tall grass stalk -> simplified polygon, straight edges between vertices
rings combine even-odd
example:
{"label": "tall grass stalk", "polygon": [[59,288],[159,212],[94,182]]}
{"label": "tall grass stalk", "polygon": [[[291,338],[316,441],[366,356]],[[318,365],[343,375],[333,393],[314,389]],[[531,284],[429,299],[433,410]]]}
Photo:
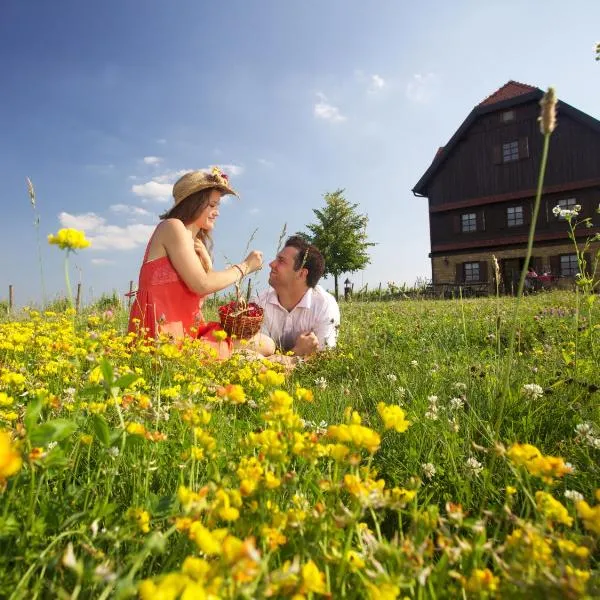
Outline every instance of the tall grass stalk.
{"label": "tall grass stalk", "polygon": [[30,201],[34,214],[34,225],[36,232],[36,236],[38,255],[38,262],[40,271],[40,275],[43,305],[45,306],[47,300],[44,275],[43,266],[41,244],[39,229],[40,221],[40,217],[37,208],[35,189],[31,180],[28,176],[26,179]]}

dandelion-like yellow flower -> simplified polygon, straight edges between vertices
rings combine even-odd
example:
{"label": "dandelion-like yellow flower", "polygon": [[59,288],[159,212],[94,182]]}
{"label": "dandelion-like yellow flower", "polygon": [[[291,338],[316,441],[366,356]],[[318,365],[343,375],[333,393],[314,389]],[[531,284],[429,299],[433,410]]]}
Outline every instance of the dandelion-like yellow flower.
{"label": "dandelion-like yellow flower", "polygon": [[19,472],[22,466],[22,459],[20,454],[16,449],[9,435],[6,431],[0,431],[0,480],[5,479],[14,475]]}
{"label": "dandelion-like yellow flower", "polygon": [[537,508],[547,520],[548,522],[553,523],[553,522],[562,523],[568,526],[572,526],[573,519],[569,515],[567,509],[549,493],[541,491],[537,491],[535,495]]}
{"label": "dandelion-like yellow flower", "polygon": [[327,592],[325,581],[325,576],[318,568],[314,562],[311,560],[301,568],[302,580],[301,593],[307,593],[326,594]]}
{"label": "dandelion-like yellow flower", "polygon": [[577,501],[576,507],[579,517],[581,518],[586,529],[600,535],[600,504],[591,507],[585,500]]}
{"label": "dandelion-like yellow flower", "polygon": [[406,431],[411,423],[406,420],[404,411],[398,405],[387,405],[381,401],[377,407],[378,412],[382,419],[383,420],[385,429],[387,430],[392,428],[401,433]]}
{"label": "dandelion-like yellow flower", "polygon": [[487,568],[485,569],[475,569],[470,576],[466,583],[465,587],[468,591],[475,592],[493,592],[497,591],[499,579]]}
{"label": "dandelion-like yellow flower", "polygon": [[84,232],[73,228],[63,228],[58,231],[57,234],[50,234],[48,237],[49,244],[53,245],[57,245],[62,249],[71,250],[76,250],[86,248],[90,246],[90,242],[86,238]]}
{"label": "dandelion-like yellow flower", "polygon": [[551,482],[553,478],[559,478],[567,474],[572,472],[572,467],[566,464],[562,458],[558,457],[542,455],[538,448],[529,444],[514,443],[507,452],[507,456],[516,466],[524,466],[530,474],[540,477],[547,482]]}
{"label": "dandelion-like yellow flower", "polygon": [[368,600],[396,600],[400,592],[400,588],[396,585],[384,582],[378,585],[367,583]]}

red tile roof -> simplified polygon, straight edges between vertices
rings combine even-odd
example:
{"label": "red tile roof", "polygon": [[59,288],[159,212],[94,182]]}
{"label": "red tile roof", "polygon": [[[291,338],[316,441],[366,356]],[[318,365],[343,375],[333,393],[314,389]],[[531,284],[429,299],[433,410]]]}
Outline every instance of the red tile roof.
{"label": "red tile roof", "polygon": [[487,106],[522,95],[532,92],[537,90],[539,88],[511,80],[482,101],[478,106]]}

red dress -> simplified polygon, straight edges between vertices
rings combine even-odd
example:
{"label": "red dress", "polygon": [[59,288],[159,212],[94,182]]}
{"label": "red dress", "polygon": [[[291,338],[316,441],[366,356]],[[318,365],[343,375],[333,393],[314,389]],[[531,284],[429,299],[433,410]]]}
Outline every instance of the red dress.
{"label": "red dress", "polygon": [[128,331],[138,333],[143,327],[143,334],[149,338],[154,338],[161,333],[167,333],[178,339],[186,336],[202,338],[216,349],[221,359],[231,356],[232,347],[231,340],[220,342],[214,338],[213,332],[222,329],[219,322],[205,322],[201,310],[205,297],[192,291],[181,278],[174,268],[168,256],[149,261],[146,261],[154,233],[148,243],[140,272],[138,288],[130,312]]}

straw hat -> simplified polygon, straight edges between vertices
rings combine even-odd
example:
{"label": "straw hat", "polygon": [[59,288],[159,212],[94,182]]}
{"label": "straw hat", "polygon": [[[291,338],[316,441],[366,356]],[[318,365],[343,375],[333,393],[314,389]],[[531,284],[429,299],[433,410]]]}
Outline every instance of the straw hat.
{"label": "straw hat", "polygon": [[230,186],[227,174],[221,171],[218,167],[214,167],[210,173],[200,170],[189,172],[182,176],[173,186],[173,195],[176,205],[189,196],[202,190],[212,188],[217,189],[224,194],[239,195]]}

